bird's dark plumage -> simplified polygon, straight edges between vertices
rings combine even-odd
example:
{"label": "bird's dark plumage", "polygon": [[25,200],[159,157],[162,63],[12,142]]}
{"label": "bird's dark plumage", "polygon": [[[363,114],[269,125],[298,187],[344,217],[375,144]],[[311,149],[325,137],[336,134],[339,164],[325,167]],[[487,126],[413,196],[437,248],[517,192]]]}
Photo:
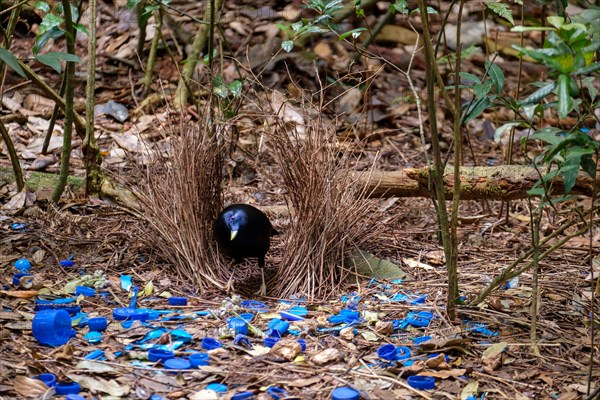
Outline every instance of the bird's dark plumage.
{"label": "bird's dark plumage", "polygon": [[225,208],[219,215],[214,224],[214,235],[218,245],[219,251],[225,255],[232,258],[237,262],[241,262],[244,258],[257,258],[259,267],[261,268],[262,282],[260,293],[264,295],[266,291],[264,279],[264,274],[265,256],[270,246],[270,237],[277,233],[273,227],[267,216],[261,211],[254,207],[246,204],[234,204]]}

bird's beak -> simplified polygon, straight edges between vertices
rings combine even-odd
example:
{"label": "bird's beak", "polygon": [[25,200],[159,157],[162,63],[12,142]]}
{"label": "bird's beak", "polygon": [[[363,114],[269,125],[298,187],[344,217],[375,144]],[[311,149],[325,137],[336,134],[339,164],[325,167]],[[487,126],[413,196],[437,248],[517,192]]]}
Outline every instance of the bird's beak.
{"label": "bird's beak", "polygon": [[238,231],[236,230],[231,230],[230,233],[230,239],[231,241],[234,240],[238,233]]}

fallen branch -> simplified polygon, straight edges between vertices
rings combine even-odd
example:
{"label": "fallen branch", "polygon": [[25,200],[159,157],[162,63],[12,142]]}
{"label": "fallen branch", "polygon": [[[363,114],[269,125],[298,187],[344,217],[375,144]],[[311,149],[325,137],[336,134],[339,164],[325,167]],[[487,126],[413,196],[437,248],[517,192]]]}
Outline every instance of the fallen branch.
{"label": "fallen branch", "polygon": [[[493,200],[510,200],[526,198],[527,192],[538,179],[539,175],[535,168],[527,166],[510,165],[491,167],[461,167],[461,199],[468,200],[488,199]],[[408,168],[396,171],[368,171],[356,173],[358,183],[365,187],[365,191],[371,197],[431,197],[429,190],[429,170],[425,168]],[[600,187],[600,181],[595,181],[586,174],[580,173],[570,194],[577,194],[589,196]],[[446,169],[444,180],[446,200],[452,199],[453,183],[454,176],[452,167]],[[560,195],[564,193],[564,185],[560,178],[553,181],[551,195]]]}

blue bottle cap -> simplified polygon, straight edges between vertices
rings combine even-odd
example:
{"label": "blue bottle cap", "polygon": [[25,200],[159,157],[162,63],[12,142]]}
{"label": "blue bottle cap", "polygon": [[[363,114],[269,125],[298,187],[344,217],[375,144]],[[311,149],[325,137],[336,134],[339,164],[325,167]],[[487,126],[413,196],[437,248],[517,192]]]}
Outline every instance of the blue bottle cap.
{"label": "blue bottle cap", "polygon": [[218,383],[211,383],[206,386],[206,389],[214,391],[218,393],[223,393],[227,391],[228,390],[227,385]]}
{"label": "blue bottle cap", "polygon": [[389,361],[393,361],[396,360],[396,347],[392,344],[386,344],[381,346],[380,346],[378,350],[377,349],[377,354],[379,358]]}
{"label": "blue bottle cap", "polygon": [[306,351],[306,344],[307,344],[305,339],[299,339],[296,341],[300,344],[301,348],[301,351],[304,352]]}
{"label": "blue bottle cap", "polygon": [[19,258],[21,259],[17,259],[14,263],[14,267],[18,270],[22,272],[27,272],[31,267],[32,266],[30,261],[24,258]]}
{"label": "blue bottle cap", "polygon": [[328,322],[334,325],[341,324],[339,323],[344,323],[346,319],[345,318],[344,316],[340,315],[333,315],[329,317],[328,318]]}
{"label": "blue bottle cap", "polygon": [[286,312],[302,317],[304,317],[308,314],[308,310],[306,307],[300,306],[296,306],[291,308]]}
{"label": "blue bottle cap", "polygon": [[101,342],[103,338],[103,336],[101,332],[95,331],[90,331],[84,335],[84,340],[91,344],[96,344]]}
{"label": "blue bottle cap", "polygon": [[287,333],[290,324],[286,321],[279,321],[272,327],[269,336],[277,337],[281,337]]}
{"label": "blue bottle cap", "polygon": [[181,370],[186,370],[191,368],[191,365],[189,360],[182,358],[170,358],[165,361],[164,362],[164,369]]}
{"label": "blue bottle cap", "polygon": [[77,296],[82,295],[83,295],[86,297],[90,297],[94,296],[96,292],[94,288],[92,288],[85,286],[77,286],[75,292]]}
{"label": "blue bottle cap", "polygon": [[417,345],[419,345],[428,341],[432,339],[432,337],[427,335],[428,336],[423,336],[414,338],[412,339],[414,344]]}
{"label": "blue bottle cap", "polygon": [[75,265],[75,261],[72,259],[66,259],[64,260],[60,260],[59,263],[62,267],[68,267],[66,268],[72,267]]}
{"label": "blue bottle cap", "polygon": [[397,346],[395,349],[395,359],[399,361],[407,359],[411,357],[411,349],[405,346]]}
{"label": "blue bottle cap", "polygon": [[43,382],[49,387],[53,387],[57,384],[56,383],[57,380],[55,375],[51,373],[43,373],[38,376],[37,379]]}
{"label": "blue bottle cap", "polygon": [[248,332],[248,326],[245,320],[241,318],[234,317],[234,318],[229,319],[228,323],[228,327],[234,331],[236,335],[239,334],[246,335]]}
{"label": "blue bottle cap", "polygon": [[69,394],[66,396],[66,400],[84,400],[86,399],[82,396],[77,394]]}
{"label": "blue bottle cap", "polygon": [[21,278],[27,277],[31,277],[27,279],[33,279],[33,275],[32,275],[28,273],[20,272],[22,273],[17,273],[13,275],[12,280],[12,284],[16,286],[22,285],[21,284]]}
{"label": "blue bottle cap", "polygon": [[247,322],[251,322],[254,316],[254,314],[252,313],[242,313],[238,315]]}
{"label": "blue bottle cap", "polygon": [[150,348],[152,349],[148,350],[147,357],[148,355],[148,360],[152,362],[158,362],[156,361],[164,362],[167,360],[174,358],[175,354],[171,351],[166,350],[158,348]]}
{"label": "blue bottle cap", "polygon": [[284,311],[280,313],[282,319],[289,321],[300,321],[304,320],[304,317],[297,315],[288,311]]}
{"label": "blue bottle cap", "polygon": [[211,350],[222,347],[222,343],[217,339],[211,338],[212,337],[207,337],[202,339],[201,343],[201,347],[205,350]]}
{"label": "blue bottle cap", "polygon": [[287,396],[287,392],[284,389],[277,387],[272,386],[268,388],[267,392],[271,397],[274,400],[278,400],[282,398]]}
{"label": "blue bottle cap", "polygon": [[187,304],[188,299],[185,297],[175,297],[173,296],[168,298],[168,302],[170,305],[177,306],[186,306]]}
{"label": "blue bottle cap", "polygon": [[263,341],[265,347],[267,347],[272,348],[275,344],[281,340],[281,338],[277,337],[265,337]]}
{"label": "blue bottle cap", "polygon": [[331,397],[334,400],[358,400],[359,398],[359,393],[355,390],[349,387],[341,387],[333,390]]}
{"label": "blue bottle cap", "polygon": [[435,388],[435,377],[425,376],[414,375],[409,377],[408,377],[407,381],[410,386],[416,389],[423,390],[429,390]]}
{"label": "blue bottle cap", "polygon": [[189,356],[189,360],[192,367],[196,368],[200,366],[206,366],[210,364],[210,359],[208,354],[204,353],[194,353]]}
{"label": "blue bottle cap", "polygon": [[147,310],[127,307],[117,308],[113,311],[113,318],[118,321],[130,320],[131,321],[135,320],[144,321],[148,320],[149,314]]}
{"label": "blue bottle cap", "polygon": [[42,310],[35,314],[32,324],[32,329],[35,339],[42,344],[55,347],[61,346],[68,342],[71,336],[71,319],[68,312],[64,310]]}
{"label": "blue bottle cap", "polygon": [[269,310],[269,306],[264,303],[258,301],[248,300],[242,302],[242,307],[251,310],[261,313],[267,312]]}
{"label": "blue bottle cap", "polygon": [[80,391],[80,386],[78,383],[74,382],[60,382],[56,384],[55,389],[57,395],[78,394]]}
{"label": "blue bottle cap", "polygon": [[107,327],[108,323],[107,318],[103,317],[98,317],[94,318],[90,318],[87,323],[90,330],[99,332],[104,331]]}
{"label": "blue bottle cap", "polygon": [[254,396],[254,392],[250,391],[246,391],[235,394],[231,398],[231,400],[243,400],[252,399]]}

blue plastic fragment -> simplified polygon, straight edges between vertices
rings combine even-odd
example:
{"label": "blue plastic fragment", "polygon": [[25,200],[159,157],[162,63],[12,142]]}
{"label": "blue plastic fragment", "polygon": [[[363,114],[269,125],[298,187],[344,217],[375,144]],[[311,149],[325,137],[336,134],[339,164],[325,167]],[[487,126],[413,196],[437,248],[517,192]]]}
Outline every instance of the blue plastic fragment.
{"label": "blue plastic fragment", "polygon": [[397,346],[395,350],[395,359],[399,361],[407,359],[411,357],[411,349],[405,346]]}
{"label": "blue plastic fragment", "polygon": [[412,339],[414,344],[418,346],[419,345],[428,341],[432,339],[432,337],[427,335],[427,336],[416,337]]}
{"label": "blue plastic fragment", "polygon": [[141,339],[135,342],[137,344],[142,344],[150,340],[156,339],[162,336],[167,330],[164,328],[158,328],[147,332],[144,338]]}
{"label": "blue plastic fragment", "polygon": [[99,332],[103,331],[107,328],[108,322],[107,318],[103,317],[97,317],[95,318],[91,318],[87,320],[87,323],[90,330]]}
{"label": "blue plastic fragment", "polygon": [[267,392],[271,397],[274,400],[279,400],[284,397],[287,397],[287,393],[284,389],[272,386],[268,388]]}
{"label": "blue plastic fragment", "polygon": [[56,384],[55,389],[57,395],[78,394],[80,391],[80,386],[78,383],[74,382],[60,382]]}
{"label": "blue plastic fragment", "polygon": [[149,314],[147,310],[128,307],[122,308],[117,308],[113,310],[113,318],[118,321],[135,321],[133,320],[145,321],[149,319]]}
{"label": "blue plastic fragment", "polygon": [[54,387],[56,384],[57,379],[55,374],[49,373],[42,373],[36,378],[39,380],[43,382],[49,387]]}
{"label": "blue plastic fragment", "polygon": [[75,264],[75,262],[73,258],[68,258],[70,259],[61,260],[60,259],[59,264],[63,267],[69,268],[74,266]]}
{"label": "blue plastic fragment", "polygon": [[288,321],[300,321],[304,320],[304,317],[293,313],[288,311],[281,311],[280,314],[281,318]]}
{"label": "blue plastic fragment", "polygon": [[42,344],[55,347],[65,345],[71,337],[71,319],[68,312],[61,310],[41,310],[33,317],[32,327],[33,335],[37,341]]}
{"label": "blue plastic fragment", "polygon": [[238,315],[240,316],[239,317],[243,319],[247,322],[251,322],[254,317],[254,314],[252,313],[242,313]]}
{"label": "blue plastic fragment", "polygon": [[340,315],[333,315],[329,317],[328,318],[328,322],[334,325],[340,324],[345,322],[345,317]]}
{"label": "blue plastic fragment", "polygon": [[435,388],[435,377],[426,376],[414,375],[409,377],[408,377],[407,381],[410,386],[416,389],[423,390],[429,390]]}
{"label": "blue plastic fragment", "polygon": [[189,343],[192,339],[192,335],[190,334],[186,331],[182,329],[177,329],[170,332],[171,336],[174,341],[181,341],[184,343]]}
{"label": "blue plastic fragment", "polygon": [[20,258],[15,261],[14,264],[15,269],[23,273],[28,272],[31,268],[32,266],[30,261],[24,258]]}
{"label": "blue plastic fragment", "polygon": [[227,391],[228,390],[227,385],[218,383],[211,383],[206,386],[206,389],[214,391],[218,393],[223,393]]}
{"label": "blue plastic fragment", "polygon": [[246,335],[248,331],[248,327],[247,323],[244,319],[235,317],[230,319],[229,318],[228,325],[229,329],[233,330],[236,335],[240,334],[242,335]]}
{"label": "blue plastic fragment", "polygon": [[189,356],[189,360],[191,365],[193,368],[197,368],[200,366],[206,366],[210,364],[210,359],[208,354],[204,353],[194,353]]}
{"label": "blue plastic fragment", "polygon": [[174,353],[171,351],[158,348],[151,348],[147,353],[148,360],[152,362],[163,362],[163,363],[167,360],[175,357]]}
{"label": "blue plastic fragment", "polygon": [[274,319],[269,322],[268,326],[269,328],[266,333],[268,336],[277,337],[281,337],[286,334],[289,328],[289,322],[280,320],[278,319]]}
{"label": "blue plastic fragment", "polygon": [[269,310],[269,306],[264,303],[258,301],[250,300],[246,300],[241,303],[242,307],[261,313],[267,312]]}
{"label": "blue plastic fragment", "polygon": [[189,300],[185,297],[177,297],[171,296],[173,297],[169,297],[168,302],[170,305],[177,306],[186,306],[188,301]]}
{"label": "blue plastic fragment", "polygon": [[300,344],[301,348],[301,351],[304,352],[306,351],[306,348],[307,344],[305,339],[299,339],[296,341]]}
{"label": "blue plastic fragment", "polygon": [[250,391],[246,391],[235,394],[231,398],[231,400],[243,400],[252,399],[254,396],[254,392]]}
{"label": "blue plastic fragment", "polygon": [[222,343],[217,339],[209,337],[206,337],[202,339],[201,343],[201,347],[205,350],[214,350],[214,349],[222,347]]}
{"label": "blue plastic fragment", "polygon": [[250,340],[247,336],[240,334],[239,334],[235,336],[234,340],[234,344],[239,345],[240,345],[249,349],[253,349],[253,346]]}
{"label": "blue plastic fragment", "polygon": [[14,223],[10,225],[11,230],[15,231],[19,231],[24,230],[31,224],[28,223]]}
{"label": "blue plastic fragment", "polygon": [[492,331],[487,328],[486,324],[482,323],[477,323],[466,329],[468,330],[481,335],[490,337],[497,336],[499,332],[495,331]]}
{"label": "blue plastic fragment", "polygon": [[72,393],[67,395],[65,400],[84,400],[86,399],[82,396],[78,394],[72,394]]}
{"label": "blue plastic fragment", "polygon": [[[20,272],[13,275],[12,279],[12,283],[14,286],[18,286],[22,283],[29,282],[34,278],[34,276],[28,273],[24,272]],[[23,277],[24,278],[26,279],[22,281]]]}
{"label": "blue plastic fragment", "polygon": [[191,364],[189,360],[182,358],[170,358],[166,360],[163,363],[165,369],[178,370],[186,370],[191,368]]}
{"label": "blue plastic fragment", "polygon": [[103,338],[103,334],[97,331],[91,331],[84,335],[84,340],[91,344],[96,344],[101,342]]}
{"label": "blue plastic fragment", "polygon": [[281,338],[277,337],[266,337],[263,339],[263,343],[265,347],[267,347],[272,348],[275,344],[281,340]]}
{"label": "blue plastic fragment", "polygon": [[132,295],[131,296],[129,306],[131,308],[136,308],[137,306],[137,301],[139,292],[139,288],[138,286],[134,286],[131,290]]}
{"label": "blue plastic fragment", "polygon": [[156,394],[152,394],[149,399],[150,400],[163,400],[165,399],[161,396]]}
{"label": "blue plastic fragment", "polygon": [[332,400],[358,400],[360,396],[358,392],[355,390],[349,387],[340,387],[335,389],[334,389],[331,395]]}
{"label": "blue plastic fragment", "polygon": [[431,321],[433,317],[433,313],[426,311],[421,311],[417,313],[412,312],[408,313],[408,314],[405,320],[407,322],[411,325],[415,327],[427,327]]}
{"label": "blue plastic fragment", "polygon": [[91,352],[87,355],[83,358],[85,359],[92,360],[106,360],[105,353],[103,350],[98,349]]}
{"label": "blue plastic fragment", "polygon": [[393,361],[396,360],[396,347],[392,344],[385,344],[381,346],[380,346],[378,350],[377,349],[377,354],[379,358],[389,361]]}
{"label": "blue plastic fragment", "polygon": [[128,292],[129,292],[132,286],[132,276],[126,275],[122,275],[120,276],[121,288],[124,290]]}
{"label": "blue plastic fragment", "polygon": [[94,296],[96,292],[94,288],[92,288],[84,286],[77,286],[75,292],[77,296],[82,295],[86,297],[90,297]]}

